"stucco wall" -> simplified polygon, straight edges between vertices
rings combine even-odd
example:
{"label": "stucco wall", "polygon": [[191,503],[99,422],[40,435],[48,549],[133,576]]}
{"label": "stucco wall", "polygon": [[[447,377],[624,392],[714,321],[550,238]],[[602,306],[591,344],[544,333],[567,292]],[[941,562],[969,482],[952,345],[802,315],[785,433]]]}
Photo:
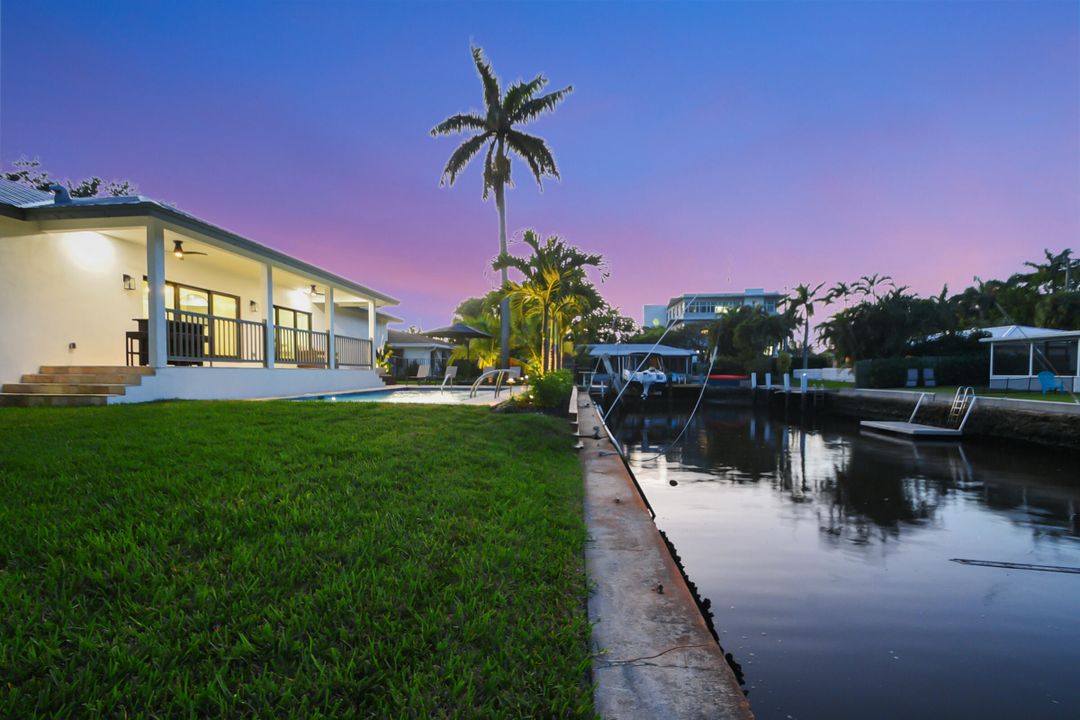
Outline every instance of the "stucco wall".
{"label": "stucco wall", "polygon": [[158,369],[155,375],[144,377],[141,385],[129,388],[125,395],[111,398],[109,403],[126,403],[168,399],[251,399],[358,390],[383,387],[383,383],[374,371],[357,369],[327,370],[323,369],[249,368],[200,368],[171,367]]}

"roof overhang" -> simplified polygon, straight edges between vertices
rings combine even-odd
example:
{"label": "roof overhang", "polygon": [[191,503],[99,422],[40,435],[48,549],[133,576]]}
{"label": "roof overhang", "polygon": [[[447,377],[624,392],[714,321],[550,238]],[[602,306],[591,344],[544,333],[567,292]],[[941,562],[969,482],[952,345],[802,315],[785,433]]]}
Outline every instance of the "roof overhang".
{"label": "roof overhang", "polygon": [[393,305],[400,304],[398,299],[266,246],[173,208],[145,198],[140,197],[130,202],[107,204],[74,204],[39,206],[21,210],[25,220],[43,222],[73,220],[101,220],[145,217],[155,219],[175,229],[198,235],[209,244],[218,245],[237,254],[261,261],[282,269],[300,273],[320,283],[330,285],[372,299],[376,304]]}

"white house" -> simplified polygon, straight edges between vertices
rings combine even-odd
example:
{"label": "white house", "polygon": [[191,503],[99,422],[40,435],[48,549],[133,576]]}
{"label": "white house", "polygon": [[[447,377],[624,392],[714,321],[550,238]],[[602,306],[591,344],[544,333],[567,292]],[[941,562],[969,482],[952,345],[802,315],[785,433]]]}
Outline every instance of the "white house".
{"label": "white house", "polygon": [[398,366],[403,373],[412,363],[428,365],[430,371],[434,374],[439,374],[444,370],[450,353],[455,349],[452,344],[429,336],[422,333],[412,333],[389,329],[387,337],[387,344],[394,352],[395,356],[399,359]]}
{"label": "white house", "polygon": [[646,327],[664,326],[673,321],[680,320],[687,322],[700,321],[712,321],[720,318],[725,313],[735,308],[744,306],[761,307],[769,314],[776,314],[779,301],[785,296],[781,292],[767,292],[761,288],[749,288],[741,292],[697,293],[688,293],[671,298],[666,305],[645,305],[643,309],[643,323]]}
{"label": "white house", "polygon": [[373,350],[386,342],[386,323],[400,320],[383,310],[399,301],[386,294],[262,245],[165,204],[142,196],[72,199],[59,188],[54,195],[0,179],[0,324],[5,330],[0,346],[0,404],[99,404],[177,398],[200,399],[249,398],[346,391],[382,385],[373,367]]}
{"label": "white house", "polygon": [[1080,392],[1080,331],[1068,331],[1014,325],[983,329],[991,335],[980,342],[990,344],[990,387],[994,389],[1040,390],[1038,378],[1039,372],[1051,372],[1064,387],[1075,392]]}

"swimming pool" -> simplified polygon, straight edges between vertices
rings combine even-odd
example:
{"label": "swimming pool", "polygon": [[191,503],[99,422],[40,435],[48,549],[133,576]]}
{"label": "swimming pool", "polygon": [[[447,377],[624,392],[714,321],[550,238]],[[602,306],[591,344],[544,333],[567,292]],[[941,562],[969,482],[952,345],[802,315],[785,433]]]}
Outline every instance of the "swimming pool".
{"label": "swimming pool", "polygon": [[346,393],[331,393],[315,396],[308,396],[294,399],[304,401],[359,402],[373,402],[419,404],[457,404],[488,405],[508,399],[511,395],[521,392],[516,388],[504,388],[496,399],[493,388],[481,388],[477,393],[476,397],[470,398],[470,388],[460,386],[452,388],[402,386]]}

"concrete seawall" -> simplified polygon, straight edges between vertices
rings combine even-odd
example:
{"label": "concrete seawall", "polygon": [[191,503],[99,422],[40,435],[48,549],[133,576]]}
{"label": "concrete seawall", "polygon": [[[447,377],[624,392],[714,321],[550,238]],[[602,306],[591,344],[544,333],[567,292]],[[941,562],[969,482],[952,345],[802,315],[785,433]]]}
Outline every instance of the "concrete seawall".
{"label": "concrete seawall", "polygon": [[[1018,400],[1003,398],[979,397],[963,433],[966,438],[1018,440],[1031,443],[1080,450],[1080,405],[1071,403]],[[830,394],[827,407],[836,414],[863,419],[907,419],[919,398],[919,391],[867,390],[847,390]],[[944,394],[928,395],[918,410],[918,422],[944,425],[953,396]]]}
{"label": "concrete seawall", "polygon": [[[652,514],[587,395],[577,398],[579,434],[583,436],[581,455],[585,487],[585,516],[590,535],[585,554],[587,575],[593,588],[588,604],[592,635],[596,709],[603,718],[716,718],[726,720],[751,720],[753,716],[746,698],[652,518]],[[592,438],[594,427],[599,429],[599,439]]]}

